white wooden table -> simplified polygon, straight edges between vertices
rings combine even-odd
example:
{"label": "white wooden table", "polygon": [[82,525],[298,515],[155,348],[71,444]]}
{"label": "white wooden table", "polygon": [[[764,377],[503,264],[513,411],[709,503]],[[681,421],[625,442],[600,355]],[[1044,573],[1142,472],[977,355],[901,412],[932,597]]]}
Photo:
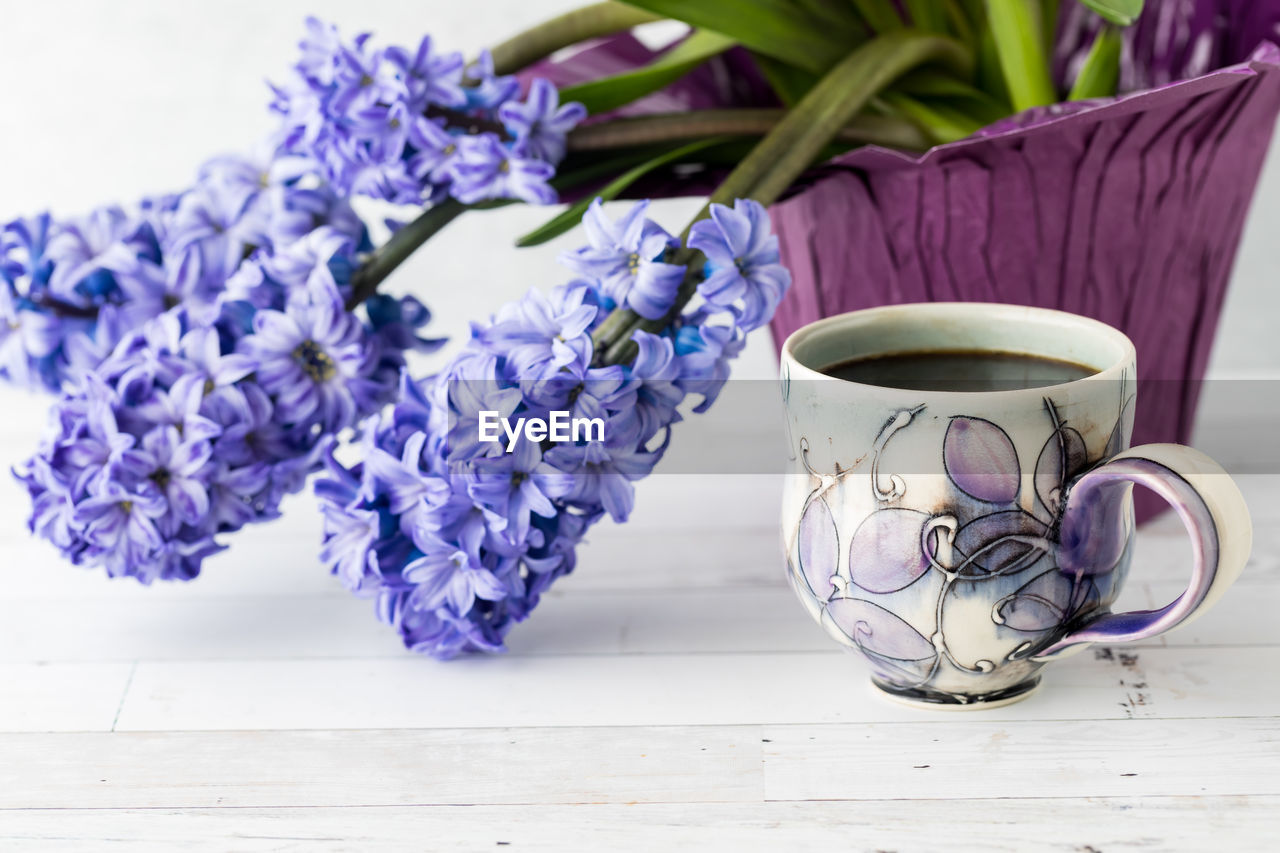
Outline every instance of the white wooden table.
{"label": "white wooden table", "polygon": [[[1280,478],[1275,468],[1240,479],[1255,515],[1256,547],[1246,574],[1215,611],[1181,632],[1133,647],[1095,649],[1050,668],[1045,689],[1021,705],[970,714],[920,712],[872,696],[861,664],[826,640],[785,587],[776,542],[777,481],[772,476],[654,477],[642,485],[633,523],[596,530],[575,574],[558,585],[529,622],[512,632],[510,655],[443,664],[407,655],[365,602],[350,598],[314,561],[319,525],[308,496],[293,500],[286,521],[247,532],[194,583],[143,588],[69,567],[24,532],[25,502],[6,477],[0,495],[0,849],[261,850],[390,848],[412,850],[918,849],[1051,850],[1276,850],[1280,814]],[[1157,607],[1181,590],[1190,562],[1178,523],[1168,517],[1143,530],[1125,605]],[[41,400],[3,390],[0,460],[9,465],[33,445]],[[1236,415],[1202,429],[1206,449],[1243,460],[1250,448]],[[1259,440],[1274,441],[1274,418],[1253,422]]]}

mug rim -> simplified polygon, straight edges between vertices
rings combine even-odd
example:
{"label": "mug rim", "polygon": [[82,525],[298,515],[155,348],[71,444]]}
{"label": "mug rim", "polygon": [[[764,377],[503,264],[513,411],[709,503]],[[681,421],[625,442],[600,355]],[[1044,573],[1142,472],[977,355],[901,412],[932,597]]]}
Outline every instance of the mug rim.
{"label": "mug rim", "polygon": [[[1066,311],[1006,303],[968,302],[918,302],[880,306],[847,312],[808,323],[791,333],[784,342],[780,353],[784,370],[789,371],[788,378],[817,379],[836,382],[877,393],[907,392],[917,397],[922,394],[950,397],[972,397],[980,395],[1013,395],[1031,393],[1042,395],[1049,388],[1062,388],[1081,382],[1122,379],[1125,371],[1136,361],[1136,348],[1131,339],[1117,328],[1098,320]],[[904,318],[926,318],[931,315],[953,321],[957,318],[990,326],[993,321],[1006,323],[1033,318],[1070,328],[1105,341],[1118,348],[1119,355],[1104,367],[1094,364],[1083,365],[1095,371],[1084,377],[1049,386],[995,390],[936,390],[922,391],[875,385],[831,376],[805,363],[796,354],[796,349],[813,337],[846,326],[864,326]],[[1028,351],[1023,354],[1047,358],[1060,358],[1050,353]],[[881,355],[922,350],[918,349],[886,350]],[[991,348],[992,352],[1010,352],[1014,350]],[[875,352],[864,357],[875,357]]]}

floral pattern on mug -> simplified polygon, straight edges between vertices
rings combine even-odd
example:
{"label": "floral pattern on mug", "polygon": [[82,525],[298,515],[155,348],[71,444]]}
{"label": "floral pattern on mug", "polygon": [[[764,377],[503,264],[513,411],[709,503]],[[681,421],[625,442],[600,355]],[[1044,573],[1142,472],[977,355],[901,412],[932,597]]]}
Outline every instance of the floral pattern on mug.
{"label": "floral pattern on mug", "polygon": [[[926,410],[924,404],[892,414],[873,443],[869,481],[879,508],[862,519],[845,544],[826,495],[852,468],[825,475],[809,467],[807,438],[799,440],[804,465],[820,481],[807,500],[799,522],[792,576],[820,602],[821,622],[873,661],[879,678],[900,692],[927,688],[945,664],[969,673],[988,673],[1003,665],[1023,661],[1099,610],[1103,599],[1096,580],[1115,571],[1125,557],[1128,535],[1123,523],[1104,524],[1087,534],[1062,528],[1067,489],[1075,478],[1123,449],[1126,421],[1132,417],[1133,396],[1122,393],[1119,415],[1101,456],[1091,457],[1081,432],[1064,420],[1052,398],[1043,398],[1048,434],[1030,472],[1033,496],[1023,505],[1023,465],[1007,431],[984,417],[950,416],[939,453],[942,469],[955,497],[942,511],[928,512],[900,504],[907,490],[902,477],[880,471],[880,457],[894,436]],[[1003,660],[962,660],[949,645],[946,627],[949,605],[969,587],[995,582],[1023,582],[996,600],[989,613],[993,624],[1025,636]],[[932,576],[941,578],[929,623],[916,625],[874,600],[909,589]],[[1117,506],[1101,509],[1112,519],[1124,518]],[[841,570],[842,548],[847,549],[847,562]]]}

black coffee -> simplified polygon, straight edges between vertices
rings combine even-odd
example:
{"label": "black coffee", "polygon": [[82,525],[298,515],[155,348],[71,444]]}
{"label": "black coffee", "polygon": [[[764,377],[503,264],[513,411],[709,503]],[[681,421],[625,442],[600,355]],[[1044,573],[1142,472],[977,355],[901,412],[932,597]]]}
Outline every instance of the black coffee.
{"label": "black coffee", "polygon": [[823,368],[822,372],[838,379],[878,386],[921,391],[956,391],[979,392],[1039,388],[1075,381],[1096,374],[1096,370],[1076,363],[1028,354],[994,351],[968,350],[930,350],[857,358]]}

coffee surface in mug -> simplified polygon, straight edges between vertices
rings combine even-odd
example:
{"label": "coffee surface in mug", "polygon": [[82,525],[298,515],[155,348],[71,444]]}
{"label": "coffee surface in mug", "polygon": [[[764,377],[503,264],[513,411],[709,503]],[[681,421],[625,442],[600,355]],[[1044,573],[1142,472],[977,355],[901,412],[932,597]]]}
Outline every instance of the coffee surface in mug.
{"label": "coffee surface in mug", "polygon": [[821,372],[834,378],[873,386],[922,391],[953,391],[980,392],[1031,389],[1069,383],[1096,374],[1097,370],[1077,363],[1024,353],[984,350],[922,350],[856,358],[825,367]]}

